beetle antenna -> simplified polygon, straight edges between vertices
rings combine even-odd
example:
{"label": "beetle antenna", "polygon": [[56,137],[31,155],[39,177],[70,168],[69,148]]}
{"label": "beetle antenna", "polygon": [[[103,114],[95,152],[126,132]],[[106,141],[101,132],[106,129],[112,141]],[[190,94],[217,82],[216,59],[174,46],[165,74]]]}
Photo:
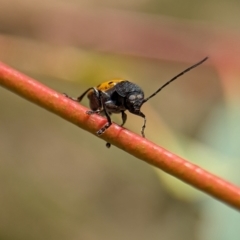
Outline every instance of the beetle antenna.
{"label": "beetle antenna", "polygon": [[175,80],[179,77],[186,73],[187,72],[201,64],[209,58],[207,57],[204,58],[204,59],[188,68],[183,71],[171,79],[162,86],[155,92],[147,98],[143,100],[143,103],[147,102],[149,99],[153,97],[165,87],[169,84]]}

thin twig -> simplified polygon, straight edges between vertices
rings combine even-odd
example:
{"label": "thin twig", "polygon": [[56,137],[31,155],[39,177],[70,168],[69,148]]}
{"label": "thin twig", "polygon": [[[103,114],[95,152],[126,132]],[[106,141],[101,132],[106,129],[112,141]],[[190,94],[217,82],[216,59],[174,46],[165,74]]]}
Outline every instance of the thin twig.
{"label": "thin twig", "polygon": [[[240,188],[239,188],[191,163],[162,148],[147,140],[115,124],[113,124],[110,129],[103,134],[101,138],[122,149],[132,155],[168,173],[219,200],[239,210],[240,210]],[[24,75],[0,62],[0,85],[7,89],[36,104],[52,112],[74,124],[87,131],[93,134],[106,123],[106,119],[96,115],[92,115],[90,116],[85,113],[87,109],[79,104],[72,101],[60,94],[31,78]]]}

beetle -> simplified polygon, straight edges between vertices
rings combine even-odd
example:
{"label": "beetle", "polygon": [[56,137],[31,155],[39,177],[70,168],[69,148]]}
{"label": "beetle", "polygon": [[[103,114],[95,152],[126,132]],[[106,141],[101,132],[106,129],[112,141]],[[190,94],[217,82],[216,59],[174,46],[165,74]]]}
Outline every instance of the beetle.
{"label": "beetle", "polygon": [[[121,127],[126,123],[127,118],[127,114],[124,112],[127,110],[131,113],[136,115],[142,117],[144,121],[141,129],[141,133],[142,137],[146,137],[144,131],[146,127],[146,117],[142,111],[141,113],[141,108],[143,104],[153,97],[165,87],[172,82],[182,75],[201,64],[209,58],[207,56],[206,58],[186,69],[168,81],[147,98],[144,98],[144,93],[142,89],[137,85],[127,80],[117,79],[101,83],[96,87],[90,87],[77,98],[70,97],[66,94],[63,94],[67,97],[80,103],[86,94],[88,98],[91,110],[85,112],[89,115],[95,114],[105,115],[107,119],[107,123],[100,129],[95,133],[99,136],[105,132],[112,124],[112,121],[110,115],[113,113],[121,113],[122,121]],[[112,144],[108,143],[105,145],[109,148]]]}

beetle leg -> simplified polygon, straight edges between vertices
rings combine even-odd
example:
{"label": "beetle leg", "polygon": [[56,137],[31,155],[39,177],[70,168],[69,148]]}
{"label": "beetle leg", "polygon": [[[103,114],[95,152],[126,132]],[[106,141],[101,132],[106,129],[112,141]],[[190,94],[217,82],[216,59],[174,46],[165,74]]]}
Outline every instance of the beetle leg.
{"label": "beetle leg", "polygon": [[146,118],[144,118],[144,125],[142,127],[141,133],[143,138],[145,138],[145,133],[144,132],[146,125]]}
{"label": "beetle leg", "polygon": [[121,111],[122,117],[122,122],[121,127],[123,127],[126,122],[127,118],[127,114],[123,111]]}
{"label": "beetle leg", "polygon": [[144,123],[141,130],[142,137],[145,138],[145,134],[144,131],[146,127],[146,119],[145,115],[141,112],[139,112],[138,116],[142,116],[140,117],[144,118]]}
{"label": "beetle leg", "polygon": [[[64,93],[63,94],[64,96],[74,101],[79,102],[81,101],[83,95],[84,96],[89,90],[88,88],[88,91],[84,92],[86,93],[80,96],[81,97],[75,98],[71,97]],[[89,116],[90,115],[97,113],[95,114],[101,114],[99,113],[103,110],[99,109],[96,109],[98,110],[90,110],[86,112]]]}
{"label": "beetle leg", "polygon": [[77,101],[78,103],[78,98],[74,98],[69,96],[65,93],[62,94],[67,98],[72,99],[70,100]]}
{"label": "beetle leg", "polygon": [[108,121],[108,123],[104,125],[101,129],[96,132],[98,136],[99,136],[105,132],[112,124],[113,123],[109,123]]}
{"label": "beetle leg", "polygon": [[[122,127],[126,122],[127,118],[127,114],[123,111],[121,111],[122,117],[122,121],[123,121],[121,125]],[[107,142],[106,145],[107,148],[110,148],[111,146],[111,144]],[[106,130],[106,129],[105,128],[105,130]]]}
{"label": "beetle leg", "polygon": [[[100,135],[103,133],[111,126],[112,122],[110,117],[111,113],[111,112],[108,113],[106,109],[106,105],[108,107],[110,106],[109,102],[106,103],[102,105],[105,107],[103,107],[105,115],[106,115],[108,122],[105,126],[98,131],[97,134]],[[122,127],[125,123],[127,119],[127,114],[123,111],[121,111],[122,117],[122,123],[121,125]],[[107,142],[106,145],[107,148],[110,148],[111,146],[111,144]]]}
{"label": "beetle leg", "polygon": [[[101,134],[105,132],[111,125],[112,124],[110,116],[108,116],[112,113],[109,114],[108,112],[106,116],[107,117],[108,123],[101,129],[96,133],[99,135],[98,132],[102,130],[104,128],[103,132]],[[111,143],[107,142],[106,145],[107,148],[110,148],[111,147]],[[106,115],[106,108],[104,111]],[[110,118],[110,122],[109,124],[109,120]]]}
{"label": "beetle leg", "polygon": [[93,91],[97,98],[99,98],[99,93],[97,89],[93,87],[92,87],[88,89],[84,92],[84,93],[77,98],[77,101],[81,102],[81,101],[86,94],[91,90],[93,90]]}
{"label": "beetle leg", "polygon": [[99,114],[101,113],[99,112],[103,111],[99,109],[97,110],[93,111],[95,110],[88,110],[86,113],[89,115],[96,114],[94,113]]}
{"label": "beetle leg", "polygon": [[63,93],[64,96],[74,101],[81,102],[82,98],[91,90],[93,90],[96,94],[96,89],[91,87],[92,88],[87,89],[83,94],[76,98],[71,97],[69,96],[65,93]]}
{"label": "beetle leg", "polygon": [[103,108],[103,110],[108,122],[99,130],[97,131],[97,135],[99,136],[105,132],[112,124],[111,118],[110,117],[106,109],[105,103],[103,101],[102,103],[102,98],[100,97]]}
{"label": "beetle leg", "polygon": [[146,119],[145,115],[141,112],[140,111],[137,115],[142,117],[144,119],[144,123],[141,130],[142,137],[145,138],[145,134],[144,131],[146,127]]}
{"label": "beetle leg", "polygon": [[144,114],[140,111],[136,112],[132,111],[130,112],[132,113],[143,118],[144,120],[144,121],[141,131],[142,137],[145,138],[145,134],[144,131],[146,127],[146,118]]}
{"label": "beetle leg", "polygon": [[113,102],[115,101],[109,100],[105,102],[105,106],[107,111],[111,113],[119,113],[123,111],[124,110],[126,109],[124,108],[123,110],[123,108],[115,104],[117,103]]}

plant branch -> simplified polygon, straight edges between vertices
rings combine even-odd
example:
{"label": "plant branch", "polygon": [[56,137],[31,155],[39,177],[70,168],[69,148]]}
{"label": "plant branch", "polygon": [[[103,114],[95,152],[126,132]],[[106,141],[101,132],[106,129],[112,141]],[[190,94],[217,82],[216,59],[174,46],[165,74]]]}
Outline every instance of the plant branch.
{"label": "plant branch", "polygon": [[[239,210],[240,210],[240,188],[239,188],[191,163],[143,138],[115,124],[113,124],[101,137],[101,138],[134,156],[170,174],[200,190],[225,203]],[[70,100],[61,94],[47,87],[33,79],[24,75],[0,62],[0,85],[26,99],[48,110],[87,131],[95,135],[96,131],[100,129],[106,122],[106,119],[97,115],[92,115],[90,116],[86,114],[86,108],[75,102]]]}

